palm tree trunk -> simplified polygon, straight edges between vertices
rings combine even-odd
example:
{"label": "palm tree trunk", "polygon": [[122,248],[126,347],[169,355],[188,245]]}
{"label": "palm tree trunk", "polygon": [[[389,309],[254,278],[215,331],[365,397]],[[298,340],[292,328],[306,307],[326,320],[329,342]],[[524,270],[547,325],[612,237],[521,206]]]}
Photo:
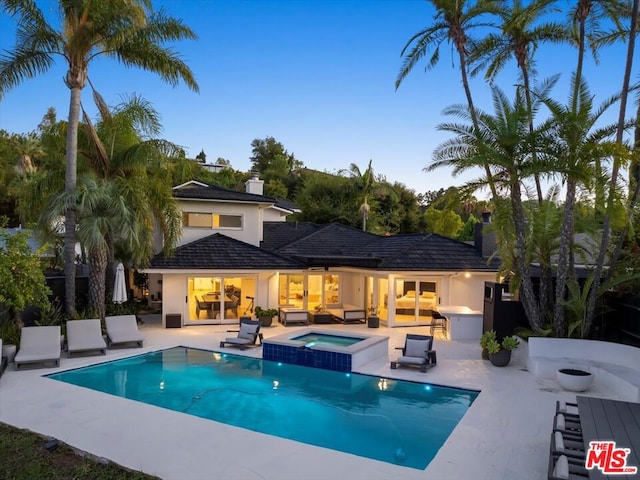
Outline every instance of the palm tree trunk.
{"label": "palm tree trunk", "polygon": [[105,286],[104,282],[107,263],[107,251],[103,248],[96,247],[90,249],[88,254],[90,268],[89,279],[89,311],[96,314],[102,319],[105,315]]}
{"label": "palm tree trunk", "polygon": [[529,262],[527,257],[526,236],[526,228],[525,213],[522,204],[520,184],[517,179],[512,185],[511,200],[514,218],[515,235],[517,247],[517,261],[518,267],[521,273],[521,283],[520,288],[522,304],[531,327],[534,331],[540,331],[543,327],[541,319],[540,312],[533,288]]}
{"label": "palm tree trunk", "polygon": [[[533,121],[532,102],[530,88],[530,84],[528,72],[526,65],[522,65],[521,69],[522,73],[523,81],[525,92],[525,96],[527,107],[527,112],[529,127],[529,133],[533,135],[534,128]],[[538,173],[534,173],[534,178],[536,189],[537,196],[538,200],[538,204],[541,205],[544,199],[540,181],[540,177]],[[533,153],[534,160],[533,160],[535,164],[535,150]]]}
{"label": "palm tree trunk", "polygon": [[574,213],[576,190],[576,181],[570,178],[567,182],[567,188],[563,221],[561,230],[560,243],[557,265],[555,303],[553,319],[553,325],[554,335],[558,337],[564,337],[566,334],[566,329],[563,300],[565,299],[565,291],[570,268],[569,263],[571,246],[574,229]]}
{"label": "palm tree trunk", "polygon": [[115,261],[113,233],[110,231],[105,234],[105,240],[107,244],[107,266],[105,272],[105,298],[109,300],[112,299],[115,281],[115,268],[116,266]]}
{"label": "palm tree trunk", "polygon": [[[460,48],[456,42],[456,45],[459,55],[461,75],[464,89],[474,129],[478,142],[480,148],[483,143],[479,140],[480,134],[479,124],[468,81],[467,71],[464,47],[460,45]],[[487,180],[493,199],[497,198],[497,191],[493,179],[492,173],[487,163],[484,167]]]}
{"label": "palm tree trunk", "polygon": [[[65,306],[67,315],[71,318],[76,317],[75,300],[75,260],[76,254],[75,249],[76,241],[75,237],[76,223],[76,217],[75,206],[70,205],[65,212],[64,257],[65,289]],[[66,160],[65,191],[70,198],[76,187],[77,179],[77,157],[78,149],[77,145],[80,109],[81,88],[71,88],[66,144]]]}

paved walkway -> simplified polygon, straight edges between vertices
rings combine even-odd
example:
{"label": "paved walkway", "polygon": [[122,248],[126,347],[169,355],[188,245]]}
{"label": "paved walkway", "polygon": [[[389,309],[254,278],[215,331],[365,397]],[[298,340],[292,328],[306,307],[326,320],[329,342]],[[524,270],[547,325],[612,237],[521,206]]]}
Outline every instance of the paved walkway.
{"label": "paved walkway", "polygon": [[[241,429],[51,380],[41,376],[60,369],[40,369],[17,371],[11,365],[0,380],[0,421],[59,439],[75,447],[131,468],[159,476],[165,480],[286,480],[345,479],[354,480],[501,479],[538,480],[546,477],[551,426],[556,400],[575,401],[575,395],[561,390],[555,381],[537,379],[527,372],[518,354],[509,367],[499,369],[480,359],[480,347],[474,342],[453,342],[436,338],[438,365],[424,375],[413,369],[390,370],[388,361],[365,365],[362,373],[482,390],[477,399],[425,471],[407,468]],[[149,321],[140,327],[146,341],[143,349],[108,350],[106,361],[179,345],[218,350],[219,341],[229,335],[226,331],[229,326],[196,326],[178,329],[164,329]],[[389,335],[389,358],[395,358],[407,332],[426,333],[424,327],[368,330],[364,325],[335,325],[337,329]],[[105,361],[103,355],[61,359],[61,370]],[[282,334],[286,327],[276,325],[263,329],[265,336]],[[597,380],[589,395],[617,399],[600,389]],[[260,356],[262,349],[250,349],[248,355]]]}

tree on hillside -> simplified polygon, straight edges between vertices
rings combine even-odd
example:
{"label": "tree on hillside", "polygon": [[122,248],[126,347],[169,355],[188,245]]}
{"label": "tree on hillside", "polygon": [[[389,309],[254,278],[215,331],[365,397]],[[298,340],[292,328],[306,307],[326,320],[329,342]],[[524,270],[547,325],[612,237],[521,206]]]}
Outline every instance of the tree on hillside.
{"label": "tree on hillside", "polygon": [[266,178],[270,176],[288,176],[295,168],[300,168],[302,164],[295,158],[294,154],[287,151],[282,143],[277,141],[274,137],[270,136],[263,139],[254,139],[251,144],[252,150],[252,155],[250,158],[252,165],[252,170],[258,172],[262,177]]}
{"label": "tree on hillside", "polygon": [[335,222],[356,227],[359,222],[359,216],[357,210],[352,207],[355,200],[349,179],[320,172],[308,172],[305,176],[304,184],[298,192],[294,200],[302,212],[295,215],[295,220],[319,223],[328,223]]}
{"label": "tree on hillside", "polygon": [[203,149],[202,149],[198,155],[196,155],[195,159],[199,161],[199,163],[205,164],[206,162],[206,154]]}
{"label": "tree on hillside", "polygon": [[464,224],[459,215],[450,210],[441,210],[431,207],[426,210],[425,214],[427,227],[427,231],[451,238],[456,238],[462,229]]}
{"label": "tree on hillside", "polygon": [[[68,198],[72,198],[77,179],[78,132],[81,106],[81,94],[88,80],[88,67],[92,60],[104,56],[117,60],[128,66],[134,66],[156,73],[165,81],[175,87],[181,79],[191,90],[198,91],[198,86],[191,71],[172,47],[163,45],[185,39],[196,39],[195,33],[180,21],[167,15],[164,10],[152,11],[151,0],[112,0],[108,2],[95,2],[88,0],[59,0],[59,6],[62,22],[58,29],[48,23],[44,14],[33,0],[0,0],[5,11],[17,20],[17,46],[0,58],[0,97],[26,79],[42,74],[53,66],[56,54],[63,58],[68,68],[64,81],[70,92],[70,97],[66,149],[66,167],[65,188]],[[66,310],[70,316],[75,314],[75,245],[76,217],[74,204],[68,204],[65,213],[65,274]]]}
{"label": "tree on hillside", "polygon": [[371,196],[375,183],[374,172],[372,166],[372,161],[370,159],[367,167],[363,172],[354,162],[350,165],[348,170],[341,170],[340,174],[348,173],[353,183],[354,188],[361,200],[358,210],[362,218],[362,230],[367,231],[367,221],[371,207],[369,204],[369,197]]}

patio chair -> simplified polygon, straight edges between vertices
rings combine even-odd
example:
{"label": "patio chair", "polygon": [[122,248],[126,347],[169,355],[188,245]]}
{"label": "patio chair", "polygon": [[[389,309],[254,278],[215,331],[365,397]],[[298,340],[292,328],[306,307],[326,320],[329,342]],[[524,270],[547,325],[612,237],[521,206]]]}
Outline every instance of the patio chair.
{"label": "patio chair", "polygon": [[39,364],[45,365],[52,362],[56,367],[60,365],[61,347],[61,331],[60,326],[34,326],[32,327],[23,327],[21,331],[20,346],[14,360],[16,369],[21,369],[24,365]]}
{"label": "patio chair", "polygon": [[102,329],[100,319],[86,319],[84,320],[71,320],[66,322],[67,332],[67,349],[69,358],[76,353],[99,352],[105,356],[107,346],[102,334]]}
{"label": "patio chair", "polygon": [[584,460],[580,461],[576,461],[575,459],[569,459],[566,455],[562,455],[556,459],[550,456],[548,475],[548,480],[581,480],[588,479],[588,472],[584,467]]}
{"label": "patio chair", "polygon": [[577,403],[572,403],[559,400],[556,403],[556,414],[561,413],[567,418],[572,419],[579,419],[579,412],[577,407]]}
{"label": "patio chair", "polygon": [[433,337],[435,329],[441,329],[441,330],[446,338],[447,326],[447,321],[448,321],[447,317],[434,310],[432,312],[432,320],[430,326],[431,330],[430,332]]}
{"label": "patio chair", "polygon": [[582,437],[582,432],[581,425],[578,419],[575,418],[571,419],[566,418],[564,414],[558,412],[554,418],[553,431],[558,431],[569,434],[573,436]]}
{"label": "patio chair", "polygon": [[261,346],[263,337],[260,331],[261,322],[258,320],[254,320],[242,318],[241,321],[239,330],[228,330],[228,332],[238,332],[238,336],[226,338],[225,340],[220,342],[220,348],[225,347],[227,344],[231,346],[238,347],[243,350],[250,346],[255,346],[257,341]]}
{"label": "patio chair", "polygon": [[422,373],[426,372],[428,368],[435,366],[437,363],[436,351],[432,349],[433,343],[433,336],[420,335],[414,334],[407,334],[404,347],[396,347],[402,350],[402,355],[395,361],[391,361],[391,369],[395,369],[399,366],[406,366],[419,367]]}
{"label": "patio chair", "polygon": [[569,458],[573,458],[584,461],[586,456],[584,449],[584,442],[575,440],[573,437],[565,437],[560,431],[556,431],[551,434],[550,451],[551,455],[556,458],[562,455],[565,455]]}
{"label": "patio chair", "polygon": [[138,330],[136,315],[120,315],[118,316],[109,316],[105,317],[105,322],[107,334],[107,342],[109,349],[116,345],[134,344],[138,347],[142,347],[144,339]]}

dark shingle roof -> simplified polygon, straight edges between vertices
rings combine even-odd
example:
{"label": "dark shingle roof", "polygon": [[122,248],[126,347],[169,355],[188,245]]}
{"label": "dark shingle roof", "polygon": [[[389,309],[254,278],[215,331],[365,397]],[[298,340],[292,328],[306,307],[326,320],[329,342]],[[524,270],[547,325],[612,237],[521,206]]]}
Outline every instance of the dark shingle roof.
{"label": "dark shingle roof", "polygon": [[256,203],[275,203],[276,199],[262,195],[258,195],[245,192],[238,191],[199,181],[192,181],[185,184],[174,187],[173,192],[175,197],[182,199],[230,201]]}
{"label": "dark shingle roof", "polygon": [[275,206],[284,209],[288,210],[292,212],[299,212],[301,211],[299,207],[297,205],[290,201],[285,199],[280,198],[276,198],[276,202]]}
{"label": "dark shingle roof", "polygon": [[390,236],[380,236],[335,223],[323,225],[308,223],[293,223],[271,222],[265,223],[263,247],[276,251],[285,256],[306,261],[308,266],[348,266],[374,268],[383,270],[426,271],[497,271],[499,263],[496,259],[489,263],[477,251],[474,246],[435,234],[401,234]]}
{"label": "dark shingle roof", "polygon": [[233,269],[237,270],[250,269],[254,270],[269,269],[295,269],[305,266],[297,261],[226,236],[218,233],[209,236],[181,246],[176,249],[171,257],[166,258],[162,253],[154,256],[151,262],[150,269]]}
{"label": "dark shingle roof", "polygon": [[278,249],[279,253],[288,256],[310,258],[330,258],[334,259],[345,258],[368,258],[372,256],[366,252],[366,247],[380,237],[361,230],[335,223],[318,226],[317,229],[306,236],[296,240]]}
{"label": "dark shingle roof", "polygon": [[263,240],[261,243],[261,247],[267,250],[274,251],[299,239],[305,237],[319,228],[318,225],[308,222],[263,222]]}
{"label": "dark shingle roof", "polygon": [[383,270],[450,271],[468,270],[473,271],[494,271],[498,269],[499,262],[493,260],[489,262],[478,253],[474,246],[452,239],[435,234],[406,234],[379,238],[376,243],[370,246],[371,253],[383,258],[378,268]]}

